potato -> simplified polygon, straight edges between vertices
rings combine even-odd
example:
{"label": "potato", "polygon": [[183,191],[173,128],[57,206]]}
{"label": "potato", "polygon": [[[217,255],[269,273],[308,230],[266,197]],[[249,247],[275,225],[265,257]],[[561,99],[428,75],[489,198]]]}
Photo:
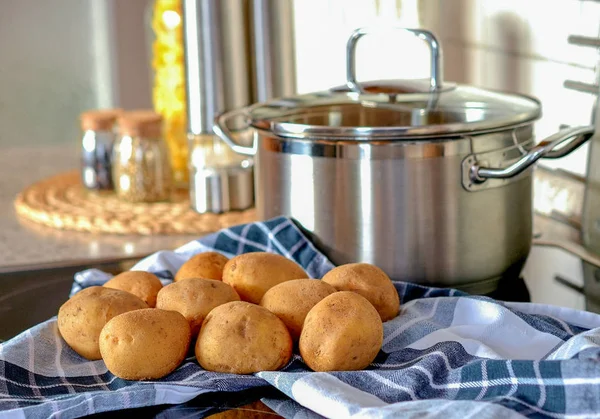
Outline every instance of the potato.
{"label": "potato", "polygon": [[103,359],[109,371],[118,377],[128,380],[145,380],[162,378],[176,369],[185,359],[191,339],[190,328],[186,319],[179,312],[150,308],[125,313],[116,316],[105,325],[100,334],[100,350]]}
{"label": "potato", "polygon": [[263,371],[270,371],[279,370],[287,364],[292,354],[292,340],[286,327],[279,318],[265,308],[242,301],[225,303],[215,308],[208,314],[203,323],[199,333],[195,348],[195,354],[199,363],[205,370],[228,373],[247,374]]}
{"label": "potato", "polygon": [[398,315],[400,307],[399,296],[393,284],[390,279],[383,270],[373,265],[365,263],[353,263],[338,266],[327,273],[322,280],[330,284],[339,291],[352,291],[361,295],[371,302],[384,322],[394,318]]}
{"label": "potato", "polygon": [[237,407],[238,408],[228,410],[220,411],[209,416],[210,419],[278,419],[282,417],[259,400],[258,400],[251,403]]}
{"label": "potato", "polygon": [[104,287],[123,290],[137,296],[138,297],[148,304],[149,307],[155,307],[157,294],[163,286],[159,278],[155,275],[151,273],[143,271],[126,271],[115,276],[104,284]]}
{"label": "potato", "polygon": [[313,307],[306,317],[299,342],[299,351],[305,363],[315,371],[348,371],[364,369],[374,360],[382,346],[383,338],[383,324],[379,315],[371,303],[359,294],[347,291],[342,291],[327,296]]}
{"label": "potato", "polygon": [[179,281],[190,278],[202,278],[207,279],[222,280],[223,268],[229,259],[221,254],[216,252],[204,252],[193,256],[181,266],[175,276],[174,281]]}
{"label": "potato", "polygon": [[233,287],[240,296],[242,300],[250,302],[255,304],[259,304],[265,292],[274,286],[283,282],[296,279],[308,278],[306,272],[295,262],[280,255],[266,252],[253,252],[236,256],[228,261],[223,270],[223,281]]}
{"label": "potato", "polygon": [[68,345],[80,355],[90,360],[101,360],[98,338],[102,329],[108,321],[119,314],[149,307],[146,303],[134,295],[125,291],[98,286],[94,286],[82,290],[65,302],[59,309],[57,322],[59,332]]}
{"label": "potato", "polygon": [[300,336],[305,318],[314,305],[330,294],[337,292],[334,287],[320,280],[310,279],[298,279],[281,283],[268,290],[264,295],[261,301],[260,305],[264,307],[279,317],[284,323],[288,329],[293,340],[297,342]]}
{"label": "potato", "polygon": [[209,279],[190,278],[184,281],[175,282],[166,286],[158,293],[157,304],[157,308],[176,311],[182,314],[190,324],[192,337],[197,336],[202,323],[207,314],[214,308],[225,303],[233,301],[239,301],[240,298],[233,288],[221,281]]}

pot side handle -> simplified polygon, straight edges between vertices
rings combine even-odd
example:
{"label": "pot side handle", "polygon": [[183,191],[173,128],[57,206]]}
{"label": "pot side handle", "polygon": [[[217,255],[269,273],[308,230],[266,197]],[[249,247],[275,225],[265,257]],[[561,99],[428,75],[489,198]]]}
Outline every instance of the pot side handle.
{"label": "pot side handle", "polygon": [[245,116],[244,127],[239,131],[244,131],[250,128],[249,124],[247,123],[248,115],[245,107],[240,109],[227,112],[220,115],[215,118],[215,122],[213,126],[213,132],[219,137],[235,152],[242,155],[255,156],[257,148],[256,141],[253,140],[252,146],[245,146],[240,144],[234,139],[235,135],[229,127],[229,123],[232,119],[242,117],[240,116]]}
{"label": "pot side handle", "polygon": [[531,149],[527,153],[514,163],[504,168],[496,168],[480,167],[476,162],[471,166],[469,172],[469,177],[473,183],[482,183],[489,179],[505,179],[513,177],[519,174],[531,166],[541,158],[560,158],[572,152],[593,136],[594,132],[594,126],[581,126],[564,129],[550,136]]}

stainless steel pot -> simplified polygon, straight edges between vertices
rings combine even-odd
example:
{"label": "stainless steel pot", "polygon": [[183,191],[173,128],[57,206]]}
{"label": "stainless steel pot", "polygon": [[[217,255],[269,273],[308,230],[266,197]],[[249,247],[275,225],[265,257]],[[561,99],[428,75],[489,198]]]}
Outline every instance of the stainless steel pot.
{"label": "stainless steel pot", "polygon": [[[280,215],[292,216],[310,234],[319,248],[336,264],[361,261],[378,265],[394,279],[433,285],[457,287],[475,293],[494,291],[500,278],[510,271],[519,270],[529,253],[532,233],[532,165],[540,158],[562,157],[584,143],[594,133],[591,126],[566,129],[534,146],[533,124],[541,115],[541,104],[533,98],[442,82],[441,77],[441,52],[435,36],[429,31],[406,29],[428,42],[431,52],[432,74],[428,81],[357,83],[355,73],[355,49],[358,39],[370,31],[359,28],[349,39],[347,49],[347,86],[329,91],[278,99],[230,112],[217,118],[214,131],[237,152],[256,156],[255,199],[258,215],[264,219]],[[253,146],[241,145],[245,140]]]}

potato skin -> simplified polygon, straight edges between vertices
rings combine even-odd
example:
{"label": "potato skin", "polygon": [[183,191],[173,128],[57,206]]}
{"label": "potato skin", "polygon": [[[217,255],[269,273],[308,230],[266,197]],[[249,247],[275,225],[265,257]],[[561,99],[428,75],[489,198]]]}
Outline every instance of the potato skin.
{"label": "potato skin", "polygon": [[174,280],[175,282],[190,278],[202,278],[207,279],[222,280],[223,268],[229,259],[223,255],[217,252],[204,252],[193,256],[181,266],[175,276]]}
{"label": "potato skin", "polygon": [[243,301],[259,304],[266,291],[276,285],[286,281],[297,279],[308,278],[307,273],[295,262],[281,255],[265,252],[252,252],[236,256],[228,261],[223,270],[223,281],[233,287],[240,296]]}
{"label": "potato skin", "polygon": [[179,312],[148,308],[125,313],[116,316],[108,322],[102,330],[100,336],[100,351],[109,371],[118,377],[128,380],[141,380],[158,379],[165,376],[175,370],[184,360],[188,351],[191,338],[189,324]]}
{"label": "potato skin", "polygon": [[367,299],[356,293],[347,291],[342,291],[330,295],[319,302],[311,309],[306,318],[299,342],[300,353],[305,363],[314,371],[344,371],[361,370],[365,368],[375,359],[383,343],[383,324],[379,315],[373,306]]}
{"label": "potato skin", "polygon": [[199,363],[205,370],[228,373],[247,374],[263,371],[272,371],[279,370],[287,364],[292,354],[292,340],[286,327],[278,317],[264,308],[250,303],[241,301],[227,303],[212,310],[205,319],[199,333],[195,348],[195,354]]}
{"label": "potato skin", "polygon": [[217,280],[209,279],[190,278],[183,281],[175,282],[168,285],[161,289],[158,295],[156,307],[160,309],[177,311],[183,315],[190,324],[192,337],[197,336],[203,321],[206,316],[213,308],[231,301],[239,301],[240,297],[231,286]]}
{"label": "potato skin", "polygon": [[268,290],[264,295],[261,301],[260,305],[264,307],[279,317],[284,323],[288,329],[293,340],[297,342],[300,336],[305,318],[309,311],[321,300],[331,294],[337,292],[334,287],[320,280],[314,279],[297,279],[281,283]]}
{"label": "potato skin", "polygon": [[59,332],[68,345],[80,355],[89,360],[101,360],[99,345],[99,336],[106,323],[117,315],[130,311],[148,308],[146,303],[134,295],[125,291],[98,286],[94,286],[82,290],[65,302],[59,309],[57,323]]}
{"label": "potato skin", "polygon": [[159,278],[155,275],[149,272],[143,271],[125,271],[115,276],[103,285],[105,287],[122,290],[130,293],[138,297],[148,304],[149,307],[155,307],[157,294],[163,286]]}
{"label": "potato skin", "polygon": [[397,292],[392,282],[385,272],[376,266],[365,263],[353,263],[338,266],[327,273],[322,280],[330,284],[339,291],[352,291],[361,295],[371,302],[380,315],[382,321],[387,321],[393,319],[398,315],[400,306],[399,297]]}

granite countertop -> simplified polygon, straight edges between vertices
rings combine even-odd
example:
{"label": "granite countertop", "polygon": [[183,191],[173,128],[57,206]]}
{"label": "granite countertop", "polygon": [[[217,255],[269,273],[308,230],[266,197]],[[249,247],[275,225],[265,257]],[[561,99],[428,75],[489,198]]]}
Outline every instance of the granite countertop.
{"label": "granite countertop", "polygon": [[79,149],[76,144],[72,145],[0,148],[0,271],[8,271],[39,268],[56,265],[73,265],[127,258],[140,258],[159,250],[176,248],[199,237],[190,235],[161,235],[149,236],[97,234],[58,230],[39,225],[20,218],[16,215],[13,203],[17,194],[29,185],[53,175],[78,168],[79,162]]}

